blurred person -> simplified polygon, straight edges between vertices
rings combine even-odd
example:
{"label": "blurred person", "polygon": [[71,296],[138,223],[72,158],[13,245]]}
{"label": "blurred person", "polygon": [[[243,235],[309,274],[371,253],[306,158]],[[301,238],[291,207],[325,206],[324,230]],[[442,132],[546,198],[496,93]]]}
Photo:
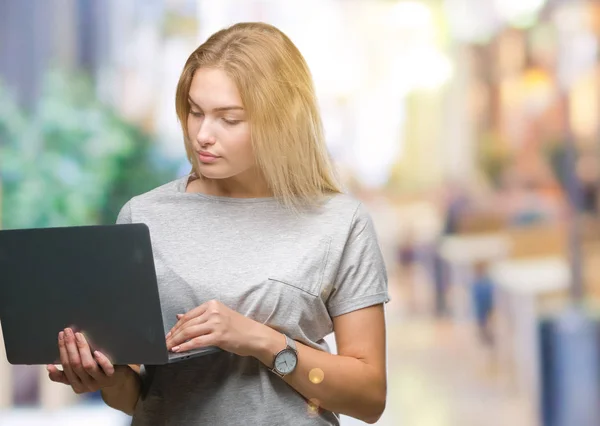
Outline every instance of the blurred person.
{"label": "blurred person", "polygon": [[451,235],[459,232],[460,224],[462,219],[470,206],[470,201],[465,187],[459,182],[451,182],[446,188],[443,197],[444,204],[443,209],[444,218],[443,233],[445,235]]}
{"label": "blurred person", "polygon": [[448,317],[449,311],[447,296],[450,278],[450,273],[449,266],[441,254],[440,249],[443,239],[448,236],[456,234],[460,231],[460,225],[465,215],[468,211],[470,207],[470,200],[466,188],[459,181],[453,181],[444,186],[441,201],[441,206],[442,228],[440,234],[431,246],[430,250],[431,256],[431,268],[432,280],[434,287],[434,315],[439,318]]}
{"label": "blurred person", "polygon": [[[183,130],[187,155],[193,169],[190,174],[129,200],[119,213],[117,223],[145,222],[150,227],[165,324],[175,324],[166,335],[167,348],[175,353],[206,346],[219,346],[223,352],[164,366],[115,366],[102,354],[91,350],[84,336],[69,329],[60,332],[58,342],[63,370],[48,365],[50,380],[70,385],[77,394],[100,390],[106,404],[133,416],[134,426],[174,424],[339,425],[338,412],[373,424],[383,412],[387,394],[384,303],[388,301],[387,276],[370,215],[358,201],[340,192],[326,149],[312,79],[302,55],[283,32],[265,23],[241,23],[215,33],[188,58],[177,86],[176,109]],[[338,355],[331,354],[324,338],[334,331]]]}
{"label": "blurred person", "polygon": [[488,270],[488,265],[483,260],[475,265],[473,282],[471,286],[471,295],[477,327],[479,337],[482,343],[489,345],[493,342],[493,337],[491,321],[494,303],[494,285]]}
{"label": "blurred person", "polygon": [[409,228],[404,236],[400,240],[397,249],[397,263],[399,267],[400,277],[399,282],[406,293],[406,298],[408,302],[408,308],[411,313],[415,314],[418,310],[417,292],[415,287],[421,283],[417,283],[417,257],[418,243],[413,229]]}
{"label": "blurred person", "polygon": [[405,273],[410,274],[413,267],[416,262],[417,252],[417,243],[414,231],[409,229],[406,235],[402,239],[398,248],[398,262],[400,266]]}
{"label": "blurred person", "polygon": [[581,155],[577,163],[576,172],[581,189],[581,211],[593,217],[597,216],[598,211],[598,184],[600,176],[600,172],[597,158],[594,153],[586,153]]}
{"label": "blurred person", "polygon": [[440,252],[441,239],[438,239],[431,249],[432,254],[432,274],[434,289],[434,315],[439,318],[447,317],[449,313],[447,297],[447,288],[449,284],[449,268],[446,262]]}

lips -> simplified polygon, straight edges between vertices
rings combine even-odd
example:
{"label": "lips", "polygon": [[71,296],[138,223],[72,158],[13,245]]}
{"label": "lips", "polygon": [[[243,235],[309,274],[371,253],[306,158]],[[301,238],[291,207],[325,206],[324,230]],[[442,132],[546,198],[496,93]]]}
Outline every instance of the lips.
{"label": "lips", "polygon": [[198,158],[201,163],[206,164],[213,163],[217,161],[220,157],[208,152],[199,152],[198,154]]}

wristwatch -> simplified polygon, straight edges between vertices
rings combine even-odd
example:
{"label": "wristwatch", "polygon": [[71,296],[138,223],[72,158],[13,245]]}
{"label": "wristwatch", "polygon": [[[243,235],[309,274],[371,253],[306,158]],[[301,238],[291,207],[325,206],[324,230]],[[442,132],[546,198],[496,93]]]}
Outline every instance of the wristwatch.
{"label": "wristwatch", "polygon": [[286,341],[286,347],[275,355],[274,359],[273,368],[270,370],[274,373],[283,378],[285,376],[293,372],[296,368],[298,362],[298,358],[296,346],[295,341],[284,334]]}

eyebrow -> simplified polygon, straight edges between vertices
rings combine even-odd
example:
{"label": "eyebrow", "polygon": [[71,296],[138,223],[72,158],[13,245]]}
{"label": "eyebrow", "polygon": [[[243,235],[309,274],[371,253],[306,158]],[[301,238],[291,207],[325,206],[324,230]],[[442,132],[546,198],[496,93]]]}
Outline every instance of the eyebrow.
{"label": "eyebrow", "polygon": [[[230,106],[226,106],[214,108],[213,111],[217,112],[233,110],[243,110],[244,108],[240,106],[234,105]],[[199,105],[192,100],[191,97],[188,97],[188,101],[195,106],[201,109],[202,109]]]}

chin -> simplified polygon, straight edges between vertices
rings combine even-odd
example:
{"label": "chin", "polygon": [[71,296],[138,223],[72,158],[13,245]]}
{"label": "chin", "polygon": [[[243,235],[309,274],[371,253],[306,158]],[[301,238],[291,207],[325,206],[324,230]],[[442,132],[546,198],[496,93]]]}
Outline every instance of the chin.
{"label": "chin", "polygon": [[207,179],[211,179],[215,180],[224,179],[234,176],[235,174],[224,170],[220,170],[216,168],[211,167],[207,167],[204,165],[200,165],[197,169],[201,175],[203,177]]}

